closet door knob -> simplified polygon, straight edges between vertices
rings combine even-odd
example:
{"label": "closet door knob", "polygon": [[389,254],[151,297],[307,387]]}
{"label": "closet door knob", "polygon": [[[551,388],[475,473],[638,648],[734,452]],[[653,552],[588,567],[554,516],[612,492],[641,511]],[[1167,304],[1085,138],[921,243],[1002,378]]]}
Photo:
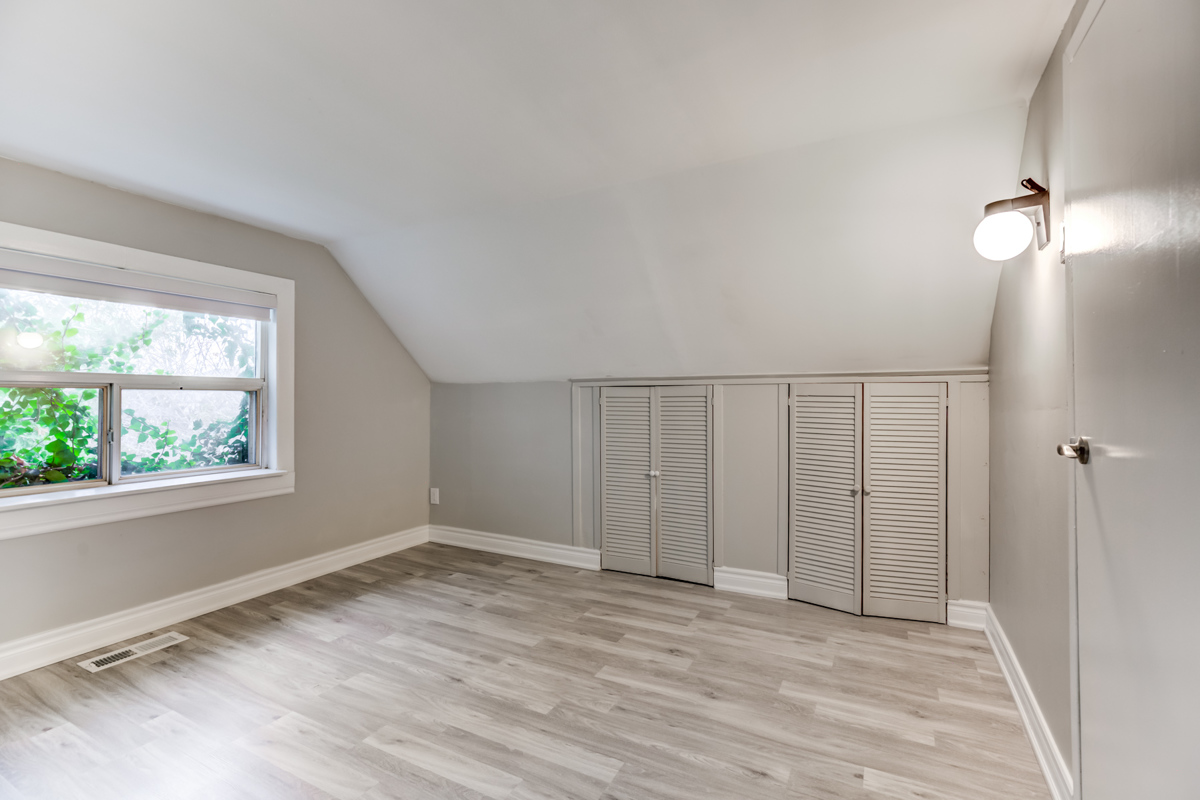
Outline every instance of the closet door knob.
{"label": "closet door knob", "polygon": [[861,486],[857,485],[853,485],[850,489],[850,494],[853,496],[857,496],[862,490]]}
{"label": "closet door knob", "polygon": [[1084,436],[1071,438],[1068,444],[1059,444],[1057,447],[1058,454],[1068,458],[1077,459],[1080,464],[1087,464],[1090,459],[1090,440]]}

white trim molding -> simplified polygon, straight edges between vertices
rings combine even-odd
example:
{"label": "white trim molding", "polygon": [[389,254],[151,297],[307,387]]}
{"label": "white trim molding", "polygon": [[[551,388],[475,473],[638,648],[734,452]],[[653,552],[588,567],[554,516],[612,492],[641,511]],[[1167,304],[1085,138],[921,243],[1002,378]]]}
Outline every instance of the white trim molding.
{"label": "white trim molding", "polygon": [[429,526],[424,525],[254,573],[119,612],[0,644],[0,680],[121,642],[258,596],[424,543],[429,541]]}
{"label": "white trim molding", "polygon": [[254,469],[164,479],[151,482],[143,482],[20,496],[0,499],[0,540],[121,521],[205,507],[294,493],[295,474],[284,470]]}
{"label": "white trim molding", "polygon": [[985,602],[962,600],[950,600],[947,604],[947,624],[951,627],[980,631],[985,631],[989,604]]}
{"label": "white trim molding", "polygon": [[944,382],[950,380],[975,381],[988,381],[988,367],[964,367],[956,369],[933,370],[920,372],[904,371],[830,372],[729,375],[618,378],[614,377],[596,378],[571,378],[570,383],[582,386],[648,386],[714,384],[784,384],[810,382],[877,382],[885,379],[889,382]]}
{"label": "white trim molding", "polygon": [[714,588],[718,590],[776,599],[788,599],[788,587],[786,575],[728,567],[715,567],[714,572]]}
{"label": "white trim molding", "polygon": [[1027,734],[1054,800],[1072,800],[1074,785],[1071,769],[1066,763],[1042,713],[1032,690],[1025,677],[1015,653],[989,603],[974,601],[949,601],[947,612],[948,624],[953,627],[984,631],[1015,701]]}
{"label": "white trim molding", "polygon": [[1106,0],[1088,0],[1085,5],[1075,29],[1064,50],[1063,57],[1064,62],[1069,64],[1074,60],[1103,6]]}
{"label": "white trim molding", "polygon": [[[508,535],[436,525],[430,525],[430,542],[592,570],[601,569],[600,550],[532,540]],[[714,589],[776,599],[787,599],[787,578],[778,574],[726,567],[715,567],[714,572]]]}
{"label": "white trim molding", "polygon": [[989,603],[986,610],[986,623],[985,632],[1011,690],[1037,758],[1041,766],[1054,800],[1071,800],[1074,792],[1074,783],[1070,769],[1066,763],[1042,713],[1032,690],[1025,677],[1015,653]]}
{"label": "white trim molding", "polygon": [[437,525],[430,525],[429,541],[476,550],[581,568],[591,570],[600,570],[600,550],[539,541],[506,535]]}

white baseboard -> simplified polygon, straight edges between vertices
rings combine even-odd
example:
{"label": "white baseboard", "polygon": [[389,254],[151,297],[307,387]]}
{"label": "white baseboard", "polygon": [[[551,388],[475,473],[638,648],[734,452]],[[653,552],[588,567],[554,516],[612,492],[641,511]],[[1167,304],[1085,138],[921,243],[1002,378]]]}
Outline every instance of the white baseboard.
{"label": "white baseboard", "polygon": [[437,525],[430,525],[430,541],[470,549],[594,570],[601,568],[600,550],[538,541],[506,535]]}
{"label": "white baseboard", "polygon": [[[600,550],[544,542],[506,535],[437,525],[430,525],[430,541],[465,548],[594,570],[601,569]],[[764,597],[787,599],[787,578],[777,574],[725,567],[714,568],[714,589]]]}
{"label": "white baseboard", "polygon": [[787,577],[771,573],[727,567],[715,567],[714,572],[714,589],[776,599],[787,599],[788,595]]}
{"label": "white baseboard", "polygon": [[0,644],[0,680],[4,679],[131,638],[289,586],[429,541],[429,527],[424,525],[280,566],[271,568],[119,612]]}
{"label": "white baseboard", "polygon": [[[990,605],[982,602],[984,608],[985,624],[983,628],[995,654],[1015,700],[1026,730],[1054,800],[1070,800],[1073,796],[1073,781],[1071,772],[1064,760],[1017,659],[1016,655]],[[971,610],[972,620],[977,611]]]}
{"label": "white baseboard", "polygon": [[985,631],[989,604],[985,602],[958,600],[950,600],[947,605],[947,624],[951,627],[980,631]]}

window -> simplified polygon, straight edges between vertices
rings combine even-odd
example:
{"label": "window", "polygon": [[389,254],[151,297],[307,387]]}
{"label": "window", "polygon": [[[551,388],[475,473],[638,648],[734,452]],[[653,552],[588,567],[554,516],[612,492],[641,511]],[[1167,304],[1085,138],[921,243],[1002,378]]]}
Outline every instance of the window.
{"label": "window", "polygon": [[[291,281],[0,223],[0,538],[292,491],[291,394],[293,285]],[[234,485],[252,478],[260,484],[253,489]],[[58,505],[63,507],[49,516],[41,512]]]}
{"label": "window", "polygon": [[[260,410],[265,389],[258,341],[264,320],[11,288],[34,281],[25,273],[0,269],[0,369],[8,378],[0,383],[0,495],[158,477],[192,471],[259,467]],[[148,294],[135,300],[173,305],[172,299]],[[270,317],[247,308],[243,313]]]}

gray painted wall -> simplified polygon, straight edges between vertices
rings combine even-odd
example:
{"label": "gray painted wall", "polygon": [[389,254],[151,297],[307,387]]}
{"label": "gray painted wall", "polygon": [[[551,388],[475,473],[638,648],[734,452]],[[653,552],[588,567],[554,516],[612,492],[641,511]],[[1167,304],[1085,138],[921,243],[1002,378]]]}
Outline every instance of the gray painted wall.
{"label": "gray painted wall", "polygon": [[1062,52],[1082,9],[1082,3],[1074,10],[1031,101],[1021,166],[1011,195],[1024,194],[1016,182],[1030,176],[1050,189],[1052,204],[1051,245],[1039,252],[1035,247],[1003,266],[993,320],[990,363],[991,449],[991,605],[1008,637],[1064,758],[1071,764],[1073,750],[1071,716],[1069,499],[1071,463],[1055,454],[1055,446],[1071,435],[1068,410],[1070,371],[1065,267],[1060,262],[1065,174],[1063,136]]}
{"label": "gray painted wall", "polygon": [[786,574],[786,562],[779,559],[780,547],[779,515],[781,422],[779,408],[779,387],[773,384],[747,385],[722,386],[723,547],[718,556],[718,566]]}
{"label": "gray painted wall", "polygon": [[[952,399],[951,435],[958,434],[958,457],[949,464],[949,488],[951,495],[948,543],[949,599],[987,602],[990,598],[989,406],[990,384],[965,382],[960,385],[956,407]],[[953,518],[955,493],[957,493],[957,520]]]}
{"label": "gray painted wall", "polygon": [[0,159],[0,220],[296,280],[296,494],[103,525],[0,541],[0,643],[110,613],[427,523],[430,382],[324,247],[15,162]]}
{"label": "gray painted wall", "polygon": [[512,384],[432,384],[431,485],[440,489],[440,505],[432,506],[431,523],[568,545],[572,544],[571,429],[570,384],[563,382]]}

